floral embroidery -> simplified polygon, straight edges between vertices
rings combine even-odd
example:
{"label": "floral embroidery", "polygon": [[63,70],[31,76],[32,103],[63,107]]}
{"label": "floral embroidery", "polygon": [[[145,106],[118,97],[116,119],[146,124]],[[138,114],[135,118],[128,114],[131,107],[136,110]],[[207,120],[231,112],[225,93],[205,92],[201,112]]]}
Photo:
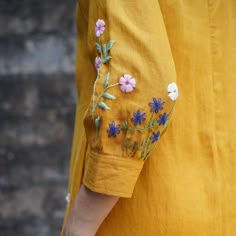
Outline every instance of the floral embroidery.
{"label": "floral embroidery", "polygon": [[168,96],[169,96],[171,100],[175,101],[178,97],[178,88],[176,84],[177,83],[172,82],[174,83],[169,84],[167,89],[169,93]]}
{"label": "floral embroidery", "polygon": [[100,41],[96,42],[96,48],[98,55],[95,59],[95,67],[97,71],[97,76],[95,80],[93,88],[92,107],[92,117],[95,123],[96,129],[96,133],[97,133],[100,126],[100,119],[99,117],[95,117],[95,114],[97,107],[104,110],[108,110],[110,109],[105,102],[100,100],[103,98],[103,100],[105,99],[109,99],[113,100],[117,98],[106,91],[112,87],[119,85],[117,84],[119,83],[113,84],[109,86],[110,73],[108,72],[105,77],[104,80],[104,89],[97,97],[97,99],[95,99],[96,90],[96,86],[99,79],[99,72],[102,65],[103,64],[107,64],[112,58],[109,54],[110,51],[115,43],[115,41],[114,40],[110,40],[107,44],[102,44],[100,38],[100,36],[104,33],[105,29],[105,24],[104,20],[100,19],[98,19],[96,23],[95,30],[96,38],[97,36],[98,40]]}
{"label": "floral embroidery", "polygon": [[[94,122],[96,129],[96,133],[95,140],[97,139],[100,126],[100,121],[101,121],[100,117],[96,116],[96,109],[99,108],[103,110],[110,110],[109,106],[106,104],[106,100],[115,100],[116,97],[107,91],[111,88],[120,85],[121,92],[132,92],[136,84],[135,79],[130,75],[126,74],[122,77],[120,79],[119,83],[109,84],[110,77],[110,73],[108,71],[106,74],[103,81],[103,90],[99,93],[96,88],[98,80],[101,78],[99,73],[101,68],[103,64],[108,64],[112,58],[110,52],[116,41],[111,40],[107,43],[101,43],[100,37],[105,31],[105,23],[103,19],[98,19],[96,23],[95,30],[96,37],[98,38],[98,42],[96,42],[96,50],[98,54],[95,60],[95,68],[97,72],[97,76],[95,80],[93,88],[92,105],[92,118]],[[109,137],[115,137],[111,128]]]}
{"label": "floral embroidery", "polygon": [[136,80],[134,78],[133,79],[131,75],[127,74],[125,74],[125,75],[121,77],[119,82],[121,91],[124,92],[128,93],[133,91],[136,85]]}
{"label": "floral embroidery", "polygon": [[95,59],[95,67],[97,71],[98,72],[102,64],[102,60],[101,57],[97,56]]}
{"label": "floral embroidery", "polygon": [[[126,151],[126,155],[133,158],[138,151],[141,159],[146,160],[154,150],[161,136],[169,121],[171,115],[176,103],[176,99],[178,98],[178,87],[174,82],[169,84],[167,88],[168,96],[174,103],[169,113],[160,113],[162,109],[163,111],[165,102],[160,98],[153,97],[152,101],[148,103],[150,111],[149,116],[138,108],[136,112],[133,112],[133,115],[130,119],[131,123],[126,120],[122,121],[121,124],[115,122],[114,120],[108,125],[107,132],[109,138],[116,138],[121,132],[125,135],[124,142],[124,147]],[[97,55],[95,59],[95,68],[97,72],[97,76],[95,80],[93,88],[92,107],[92,116],[96,129],[95,142],[98,137],[98,133],[100,128],[101,122],[100,116],[97,116],[96,109],[98,108],[104,110],[111,110],[106,103],[106,100],[116,100],[115,96],[111,94],[109,90],[115,86],[119,86],[121,92],[128,93],[133,92],[136,86],[136,81],[130,74],[125,74],[119,78],[119,82],[111,84],[109,83],[110,79],[110,73],[108,70],[103,79],[103,89],[98,92],[96,87],[97,83],[100,78],[100,70],[103,65],[107,65],[112,59],[110,52],[116,41],[112,40],[102,44],[100,36],[104,34],[105,30],[105,23],[103,19],[98,19],[95,28],[95,34],[98,39],[96,46]],[[141,136],[141,140],[137,138]]]}
{"label": "floral embroidery", "polygon": [[149,105],[151,108],[151,112],[153,112],[158,113],[160,109],[161,111],[163,108],[163,106],[165,102],[163,102],[160,98],[156,99],[158,98],[153,98],[153,102],[150,102]]}
{"label": "floral embroidery", "polygon": [[156,132],[158,133],[153,132],[152,137],[151,135],[150,139],[152,142],[153,143],[157,142],[159,140],[160,136],[160,131]]}
{"label": "floral embroidery", "polygon": [[159,125],[163,125],[163,127],[166,123],[168,118],[168,114],[164,113],[165,114],[160,114],[159,119],[160,117],[159,124]]}
{"label": "floral embroidery", "polygon": [[120,127],[119,123],[117,126],[113,120],[109,125],[109,128],[107,129],[108,137],[116,137],[116,135],[120,133]]}
{"label": "floral embroidery", "polygon": [[104,20],[100,19],[98,19],[96,23],[95,31],[96,37],[99,37],[104,33],[105,29],[105,24]]}
{"label": "floral embroidery", "polygon": [[140,110],[136,110],[138,111],[133,113],[133,118],[132,116],[131,120],[136,127],[139,123],[140,126],[142,122],[145,121],[146,118],[145,117],[146,113],[141,113],[141,112]]}
{"label": "floral embroidery", "polygon": [[[133,117],[131,119],[133,126],[128,124],[128,123],[125,119],[120,126],[113,123],[109,124],[108,137],[116,137],[116,135],[120,133],[120,129],[125,135],[124,144],[126,151],[127,156],[132,157],[138,152],[140,152],[141,159],[146,160],[152,153],[154,151],[159,139],[160,139],[162,133],[167,125],[176,103],[174,103],[169,113],[163,112],[165,113],[159,114],[159,113],[164,107],[165,102],[160,98],[155,98],[154,96],[153,101],[147,104],[151,107],[150,112],[151,112],[150,117],[146,123],[146,113],[141,111],[140,109],[133,113]],[[138,141],[134,138],[138,136],[138,132],[140,134],[144,134],[142,140]],[[177,91],[177,84],[175,88]],[[137,136],[134,135],[137,133]]]}

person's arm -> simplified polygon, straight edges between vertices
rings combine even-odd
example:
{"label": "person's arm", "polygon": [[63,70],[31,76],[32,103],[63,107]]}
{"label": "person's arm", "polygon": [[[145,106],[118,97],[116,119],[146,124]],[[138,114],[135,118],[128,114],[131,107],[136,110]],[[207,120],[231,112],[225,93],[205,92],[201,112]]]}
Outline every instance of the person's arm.
{"label": "person's arm", "polygon": [[94,236],[98,228],[108,214],[119,199],[118,197],[97,193],[93,192],[82,185],[80,190],[77,196],[71,209],[70,215],[65,226],[64,236]]}

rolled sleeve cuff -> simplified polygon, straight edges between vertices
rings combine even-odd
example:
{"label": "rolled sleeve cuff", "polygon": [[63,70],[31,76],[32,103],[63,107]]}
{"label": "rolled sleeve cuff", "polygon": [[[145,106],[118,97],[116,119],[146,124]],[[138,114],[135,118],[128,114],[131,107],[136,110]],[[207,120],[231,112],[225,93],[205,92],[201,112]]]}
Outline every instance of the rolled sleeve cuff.
{"label": "rolled sleeve cuff", "polygon": [[142,169],[144,162],[141,160],[134,159],[122,157],[111,156],[97,153],[90,151],[88,154],[88,158],[86,162],[84,175],[83,178],[83,183],[86,187],[95,192],[121,197],[130,198],[132,195],[134,187]]}

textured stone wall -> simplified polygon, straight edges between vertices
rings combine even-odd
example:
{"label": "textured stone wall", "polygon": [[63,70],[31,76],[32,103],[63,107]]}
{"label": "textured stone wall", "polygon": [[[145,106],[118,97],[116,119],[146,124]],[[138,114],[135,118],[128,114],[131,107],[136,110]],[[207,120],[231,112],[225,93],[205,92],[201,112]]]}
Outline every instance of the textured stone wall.
{"label": "textured stone wall", "polygon": [[0,7],[0,236],[55,236],[59,235],[66,204],[65,199],[68,175],[68,169],[73,132],[76,97],[74,71],[75,43],[75,28],[74,24],[75,0],[20,0],[0,0]]}

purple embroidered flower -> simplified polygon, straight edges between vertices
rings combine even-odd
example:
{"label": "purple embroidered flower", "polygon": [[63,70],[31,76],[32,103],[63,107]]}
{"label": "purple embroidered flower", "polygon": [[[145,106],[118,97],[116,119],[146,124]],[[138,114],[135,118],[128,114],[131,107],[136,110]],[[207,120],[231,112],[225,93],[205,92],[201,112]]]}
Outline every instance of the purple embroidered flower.
{"label": "purple embroidered flower", "polygon": [[153,102],[150,102],[149,105],[151,108],[151,112],[153,112],[158,113],[160,109],[161,111],[163,108],[163,106],[165,102],[163,102],[160,98],[156,99],[158,98],[153,98]]}
{"label": "purple embroidered flower", "polygon": [[95,59],[95,67],[97,71],[99,70],[102,64],[102,60],[98,55]]}
{"label": "purple embroidered flower", "polygon": [[136,85],[136,81],[133,77],[132,79],[132,76],[128,74],[123,74],[125,75],[121,77],[119,82],[121,91],[124,92],[128,93],[133,91]]}
{"label": "purple embroidered flower", "polygon": [[166,122],[168,118],[168,114],[166,113],[162,113],[164,114],[160,114],[159,119],[160,117],[159,124],[160,125],[165,125]]}
{"label": "purple embroidered flower", "polygon": [[151,142],[154,143],[158,141],[160,137],[160,131],[156,132],[158,133],[153,132],[152,136],[149,138],[153,141]]}
{"label": "purple embroidered flower", "polygon": [[142,122],[145,121],[146,118],[145,117],[146,113],[142,113],[140,110],[136,110],[138,111],[133,113],[133,118],[132,116],[131,120],[135,126],[139,124],[140,126]]}
{"label": "purple embroidered flower", "polygon": [[120,133],[120,127],[119,123],[117,126],[113,120],[109,125],[109,128],[107,129],[108,137],[116,137],[116,135]]}
{"label": "purple embroidered flower", "polygon": [[98,19],[96,23],[95,29],[95,33],[97,38],[99,37],[104,33],[105,29],[105,24],[104,20],[100,19]]}

